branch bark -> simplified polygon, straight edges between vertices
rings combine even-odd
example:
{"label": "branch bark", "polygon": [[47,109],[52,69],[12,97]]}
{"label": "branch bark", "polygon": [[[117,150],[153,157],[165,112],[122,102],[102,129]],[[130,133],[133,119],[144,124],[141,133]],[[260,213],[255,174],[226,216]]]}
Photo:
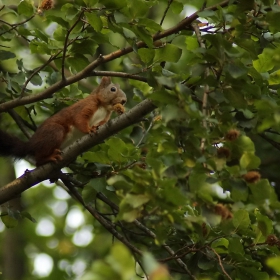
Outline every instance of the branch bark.
{"label": "branch bark", "polygon": [[124,114],[116,118],[111,120],[105,125],[100,127],[97,134],[93,135],[86,135],[80,139],[63,151],[63,159],[56,164],[49,163],[29,172],[25,172],[25,174],[5,186],[0,189],[0,205],[19,195],[24,191],[41,182],[48,179],[56,179],[60,169],[75,160],[78,155],[103,141],[107,138],[115,134],[121,130],[133,124],[138,122],[147,114],[153,111],[157,107],[148,99],[146,99]]}

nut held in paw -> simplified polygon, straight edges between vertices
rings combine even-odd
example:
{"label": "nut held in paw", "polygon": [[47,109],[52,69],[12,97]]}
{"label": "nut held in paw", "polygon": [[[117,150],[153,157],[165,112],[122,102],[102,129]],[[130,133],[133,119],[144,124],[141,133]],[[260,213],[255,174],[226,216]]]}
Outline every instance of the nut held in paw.
{"label": "nut held in paw", "polygon": [[125,111],[125,109],[123,105],[119,103],[117,105],[116,103],[113,107],[115,112],[116,112],[120,115],[124,113]]}

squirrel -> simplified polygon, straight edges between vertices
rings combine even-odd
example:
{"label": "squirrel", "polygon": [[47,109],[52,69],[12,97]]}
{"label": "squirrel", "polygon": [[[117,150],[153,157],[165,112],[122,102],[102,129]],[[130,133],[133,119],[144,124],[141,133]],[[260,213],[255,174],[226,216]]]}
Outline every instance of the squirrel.
{"label": "squirrel", "polygon": [[86,134],[91,133],[96,133],[98,127],[106,123],[114,110],[120,115],[125,111],[123,106],[127,100],[125,93],[121,90],[119,84],[112,84],[110,77],[102,77],[100,84],[90,95],[68,107],[67,107],[45,120],[38,128],[31,138],[26,142],[1,130],[0,131],[0,155],[5,156],[12,156],[16,158],[23,158],[29,155],[33,156],[36,162],[36,166],[42,165],[48,162],[56,162],[62,159],[62,150]]}

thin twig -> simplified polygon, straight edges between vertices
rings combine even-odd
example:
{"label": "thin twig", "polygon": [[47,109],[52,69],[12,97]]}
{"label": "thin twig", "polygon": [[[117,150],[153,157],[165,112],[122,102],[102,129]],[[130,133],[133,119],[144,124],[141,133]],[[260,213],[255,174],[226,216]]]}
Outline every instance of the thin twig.
{"label": "thin twig", "polygon": [[59,177],[69,190],[72,196],[76,198],[85,208],[100,224],[110,232],[119,240],[123,243],[131,250],[135,253],[141,255],[142,255],[142,252],[128,241],[125,237],[120,234],[115,228],[114,224],[107,220],[98,213],[94,207],[85,203],[81,195],[80,194],[71,183],[66,176],[62,173],[61,173]]}
{"label": "thin twig", "polygon": [[226,277],[230,280],[232,280],[232,279],[229,275],[225,270],[223,265],[222,262],[220,255],[211,247],[207,246],[207,248],[213,252],[216,256],[218,260],[219,266],[220,264],[221,269]]}
{"label": "thin twig", "polygon": [[84,14],[84,12],[83,9],[78,18],[69,30],[67,31],[65,40],[64,41],[63,53],[62,58],[62,63],[61,67],[62,71],[62,80],[65,81],[65,56],[66,58],[67,47],[69,46],[68,39],[70,35],[70,34],[75,27],[80,21],[81,18]]}
{"label": "thin twig", "polygon": [[[207,107],[208,100],[209,86],[210,85],[206,84],[205,83],[204,90],[202,101],[202,109],[203,119],[202,124],[205,129],[206,131],[207,129],[207,123],[206,119],[208,114]],[[202,39],[200,31],[197,23],[192,23],[192,26],[195,32],[197,38],[198,44],[199,42],[200,47],[206,49],[206,47]],[[205,148],[206,139],[205,137],[201,139],[200,150],[203,152]],[[210,68],[206,67],[205,72],[205,78],[207,78],[210,74],[209,69]]]}
{"label": "thin twig", "polygon": [[170,7],[173,1],[174,0],[169,0],[168,3],[168,4],[163,14],[163,16],[160,22],[160,26],[162,26],[163,22]]}

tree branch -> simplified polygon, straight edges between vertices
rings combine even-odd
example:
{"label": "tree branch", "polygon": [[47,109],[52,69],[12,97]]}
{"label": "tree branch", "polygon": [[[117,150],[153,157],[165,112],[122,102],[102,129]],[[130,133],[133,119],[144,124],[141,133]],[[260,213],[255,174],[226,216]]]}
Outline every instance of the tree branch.
{"label": "tree branch", "polygon": [[63,151],[63,159],[56,164],[49,163],[38,168],[30,172],[27,172],[23,175],[0,189],[0,204],[3,204],[36,184],[48,179],[56,179],[59,171],[63,167],[74,161],[77,156],[83,152],[105,140],[107,138],[115,134],[121,130],[141,120],[144,116],[152,111],[156,108],[150,100],[146,99],[124,114],[110,121],[105,125],[100,127],[97,134],[93,135],[86,135]]}

